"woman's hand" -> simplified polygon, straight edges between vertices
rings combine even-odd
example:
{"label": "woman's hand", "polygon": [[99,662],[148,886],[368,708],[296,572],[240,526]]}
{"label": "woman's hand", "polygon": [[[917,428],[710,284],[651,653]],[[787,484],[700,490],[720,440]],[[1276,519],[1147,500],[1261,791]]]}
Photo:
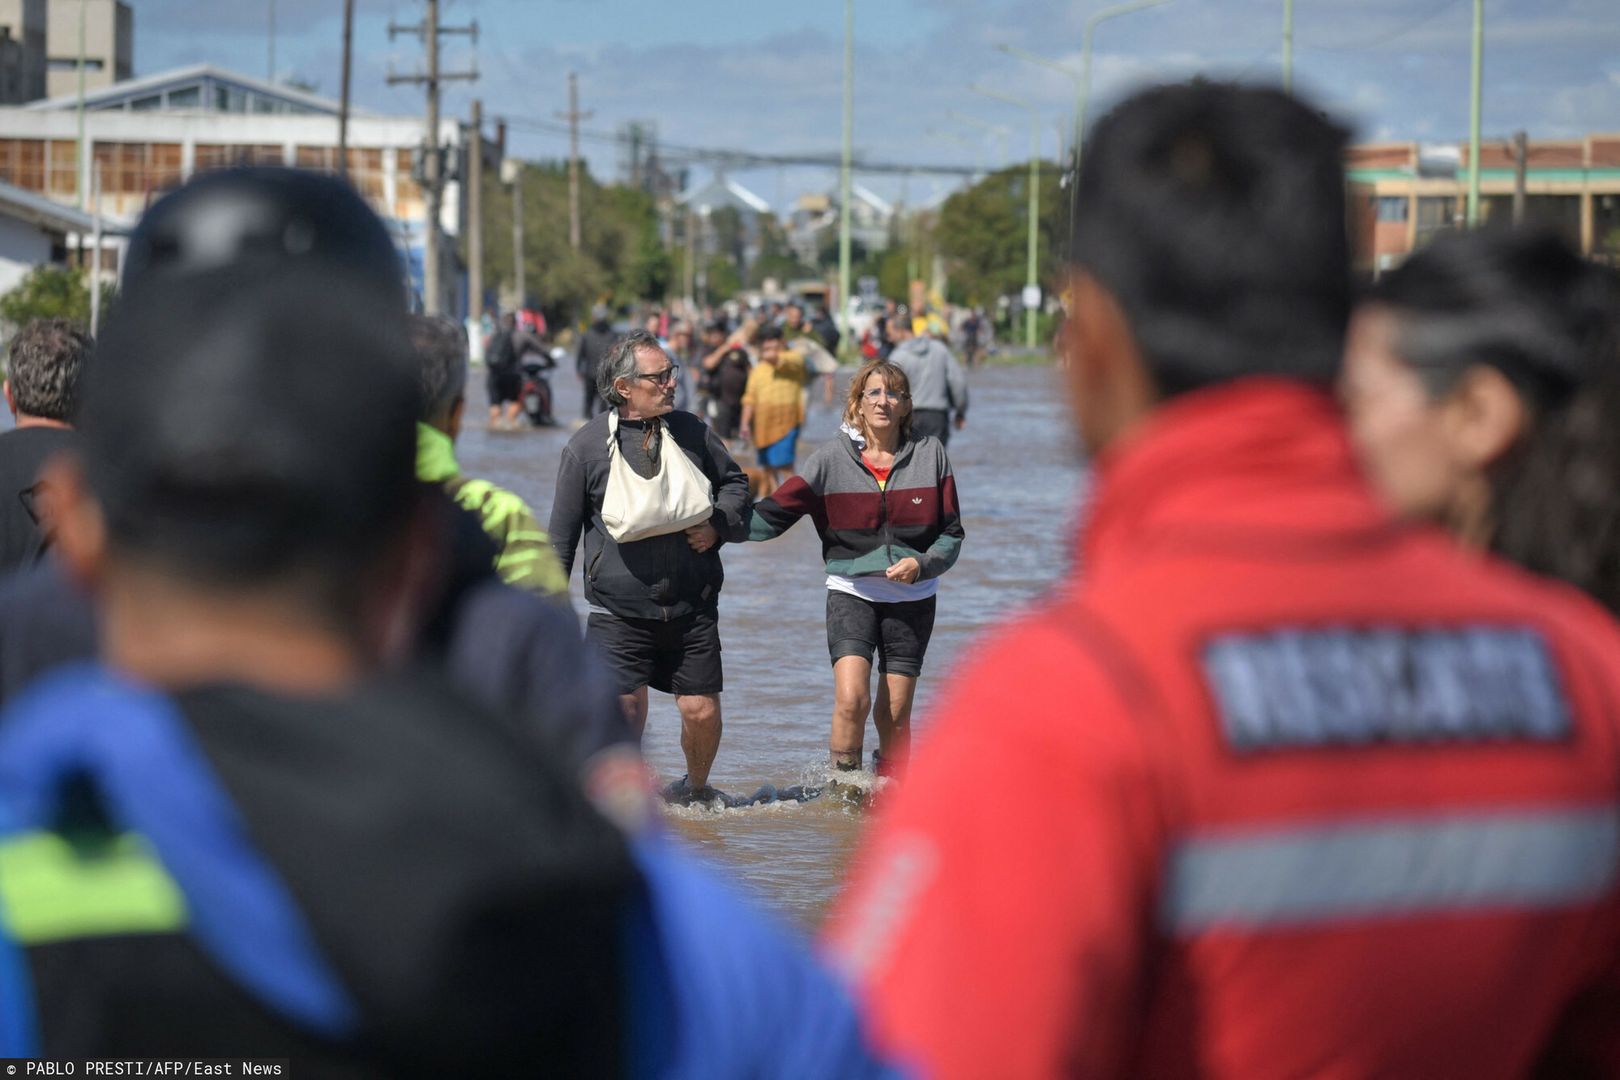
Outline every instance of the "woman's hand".
{"label": "woman's hand", "polygon": [[907,557],[888,567],[886,571],[886,576],[888,580],[910,584],[916,581],[920,573],[920,565],[917,559],[912,557]]}

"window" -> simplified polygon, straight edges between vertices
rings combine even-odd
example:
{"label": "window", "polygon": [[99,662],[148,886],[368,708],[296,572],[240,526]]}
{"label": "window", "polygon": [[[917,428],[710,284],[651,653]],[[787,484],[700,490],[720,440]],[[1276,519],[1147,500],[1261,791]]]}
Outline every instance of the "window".
{"label": "window", "polygon": [[1376,201],[1376,219],[1381,222],[1406,222],[1409,218],[1409,199],[1405,196],[1377,196]]}
{"label": "window", "polygon": [[196,144],[194,148],[194,166],[196,171],[240,165],[284,165],[284,147],[274,144]]}
{"label": "window", "polygon": [[73,195],[77,193],[78,187],[76,144],[69,140],[52,140],[49,145],[46,187],[50,193],[60,195]]}
{"label": "window", "polygon": [[39,192],[45,190],[45,144],[43,140],[33,139],[0,139],[0,179],[30,191]]}
{"label": "window", "polygon": [[162,99],[160,95],[150,95],[132,100],[129,104],[130,111],[155,111],[160,109],[162,105]]}
{"label": "window", "polygon": [[177,143],[113,143],[97,141],[93,148],[94,161],[100,168],[102,193],[112,195],[144,195],[177,184],[180,179],[181,146]]}
{"label": "window", "polygon": [[201,103],[201,87],[193,86],[170,91],[167,96],[167,106],[172,109],[193,109],[199,107]]}

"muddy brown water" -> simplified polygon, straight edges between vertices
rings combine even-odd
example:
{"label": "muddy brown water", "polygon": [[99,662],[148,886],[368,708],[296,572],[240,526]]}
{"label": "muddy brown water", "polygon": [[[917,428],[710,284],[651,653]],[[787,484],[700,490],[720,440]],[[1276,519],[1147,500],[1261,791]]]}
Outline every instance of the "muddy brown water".
{"label": "muddy brown water", "polygon": [[[1053,369],[1042,367],[982,367],[970,375],[971,405],[968,425],[949,444],[967,532],[960,559],[941,582],[936,626],[920,685],[913,729],[925,732],[932,708],[973,639],[1048,590],[1066,565],[1085,481]],[[727,578],[720,602],[726,685],[722,700],[725,733],[710,781],[725,792],[752,792],[761,785],[819,784],[824,776],[833,687],[825,633],[825,577],[816,533],[806,520],[771,543],[727,546],[723,551]],[[698,809],[670,811],[671,825],[768,905],[806,928],[814,928],[837,891],[847,860],[858,843],[866,814],[848,802],[825,798],[803,804],[787,803],[718,812]],[[491,433],[483,426],[482,380],[475,375],[458,454],[464,471],[506,485],[529,502],[543,524],[549,516],[558,454],[573,431],[568,427]],[[653,692],[643,749],[649,762],[666,781],[684,773],[674,699]],[[837,432],[836,412],[816,402],[799,448],[801,457]],[[580,387],[570,371],[555,381],[564,420],[577,416]],[[584,614],[577,568],[571,584],[576,610]],[[866,747],[877,746],[869,723]]]}

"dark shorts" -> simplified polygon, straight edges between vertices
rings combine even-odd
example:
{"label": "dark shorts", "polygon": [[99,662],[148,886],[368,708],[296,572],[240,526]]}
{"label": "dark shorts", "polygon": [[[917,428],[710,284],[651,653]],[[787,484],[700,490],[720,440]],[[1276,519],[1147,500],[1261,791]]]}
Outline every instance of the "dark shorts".
{"label": "dark shorts", "polygon": [[625,618],[593,611],[587,618],[586,637],[604,656],[620,694],[628,694],[644,686],[675,695],[709,695],[723,692],[723,672],[717,612],[701,612],[669,621]]}
{"label": "dark shorts", "polygon": [[505,370],[489,369],[486,375],[486,384],[489,404],[494,405],[518,401],[521,393],[522,381],[521,372],[517,370]]}
{"label": "dark shorts", "polygon": [[877,652],[879,672],[914,677],[919,675],[935,621],[936,597],[900,603],[876,603],[842,592],[828,590],[826,615],[829,651],[833,663],[846,656],[861,656],[869,662]]}
{"label": "dark shorts", "polygon": [[950,416],[948,410],[924,409],[914,409],[912,416],[912,433],[914,437],[929,435],[939,439],[942,444],[948,443],[951,431]]}
{"label": "dark shorts", "polygon": [[712,428],[723,439],[737,439],[740,424],[741,404],[736,402],[715,401]]}

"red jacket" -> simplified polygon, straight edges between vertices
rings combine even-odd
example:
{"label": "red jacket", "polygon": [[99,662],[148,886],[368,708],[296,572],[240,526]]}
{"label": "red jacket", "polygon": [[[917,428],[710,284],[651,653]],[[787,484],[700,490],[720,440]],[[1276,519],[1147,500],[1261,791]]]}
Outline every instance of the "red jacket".
{"label": "red jacket", "polygon": [[935,1076],[1508,1077],[1542,1066],[1567,1076],[1583,1055],[1601,1075],[1620,1074],[1620,914],[1615,883],[1620,831],[1620,631],[1586,598],[1492,560],[1462,553],[1437,532],[1396,527],[1360,482],[1333,402],[1295,383],[1259,379],[1175,400],[1103,462],[1075,589],[987,637],[948,690],[830,925],[831,944],[861,985],[888,1044]]}

